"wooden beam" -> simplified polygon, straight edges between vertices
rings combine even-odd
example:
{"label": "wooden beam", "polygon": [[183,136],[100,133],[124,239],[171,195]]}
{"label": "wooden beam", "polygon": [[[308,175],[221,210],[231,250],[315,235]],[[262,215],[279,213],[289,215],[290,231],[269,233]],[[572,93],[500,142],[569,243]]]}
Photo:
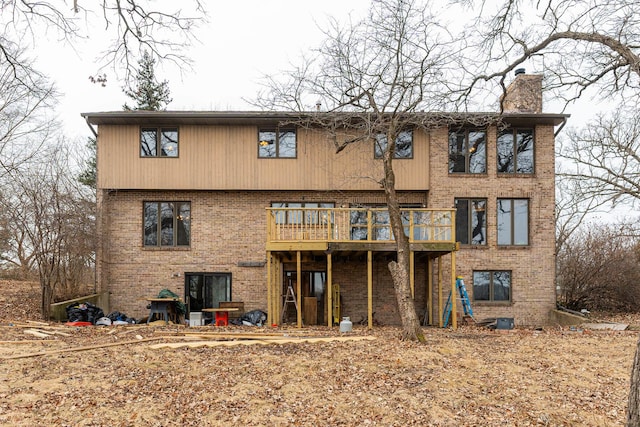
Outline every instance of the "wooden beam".
{"label": "wooden beam", "polygon": [[410,251],[409,263],[410,275],[410,284],[412,300],[413,298],[415,301],[415,255],[414,251]]}
{"label": "wooden beam", "polygon": [[274,319],[275,309],[274,310],[275,303],[274,305],[275,297],[274,286],[271,267],[271,251],[266,251],[267,269],[267,324],[270,326],[276,324]]}
{"label": "wooden beam", "polygon": [[456,259],[455,252],[451,252],[451,306],[452,308],[451,313],[452,321],[451,323],[454,330],[458,329],[457,328],[457,293],[456,284],[455,263]]}
{"label": "wooden beam", "polygon": [[326,256],[327,256],[327,326],[332,329],[333,325],[333,298],[332,291],[333,293],[332,274],[332,255],[329,251]]}
{"label": "wooden beam", "polygon": [[116,346],[131,344],[135,344],[152,341],[156,341],[163,338],[155,337],[153,338],[149,338],[138,340],[124,341],[120,342],[87,346],[70,348],[65,349],[42,352],[11,356],[6,356],[0,357],[0,360],[11,360],[23,358],[27,358],[57,354],[71,352],[77,352]]}
{"label": "wooden beam", "polygon": [[373,328],[373,312],[372,295],[373,291],[372,278],[373,273],[372,260],[372,251],[368,251],[367,256],[367,281],[368,303],[368,328],[371,329]]}
{"label": "wooden beam", "polygon": [[428,275],[427,284],[427,301],[428,319],[428,323],[431,327],[433,324],[433,300],[432,302],[433,296],[433,259],[429,258],[427,261],[427,277]]}
{"label": "wooden beam", "polygon": [[443,279],[442,270],[442,256],[438,256],[438,305],[439,309],[438,313],[439,315],[439,319],[438,323],[441,328],[443,327],[443,288],[442,283]]}
{"label": "wooden beam", "polygon": [[152,349],[170,348],[172,349],[184,347],[188,347],[192,348],[203,347],[234,346],[247,345],[287,344],[310,343],[317,343],[354,341],[373,340],[376,338],[372,336],[351,336],[349,337],[341,336],[339,337],[302,337],[298,338],[292,337],[273,339],[266,338],[257,340],[214,341],[201,341],[191,342],[169,343],[161,343],[148,346]]}
{"label": "wooden beam", "polygon": [[296,289],[297,294],[296,299],[297,297],[297,325],[300,329],[303,326],[302,321],[302,291],[301,293],[302,288],[302,284],[301,257],[301,252],[297,250],[296,255],[297,287],[297,291]]}

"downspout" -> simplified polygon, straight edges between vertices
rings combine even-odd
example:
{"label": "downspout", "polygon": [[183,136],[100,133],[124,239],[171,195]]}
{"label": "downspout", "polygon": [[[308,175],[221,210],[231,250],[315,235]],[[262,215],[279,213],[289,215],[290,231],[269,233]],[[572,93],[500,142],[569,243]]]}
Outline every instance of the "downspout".
{"label": "downspout", "polygon": [[[97,293],[97,266],[98,260],[97,256],[98,252],[96,247],[96,255],[94,269],[94,294]],[[85,117],[85,120],[91,132],[94,136],[96,140],[96,157],[97,155],[97,142],[98,136],[97,132],[94,128],[90,123],[88,117]],[[96,189],[96,203],[97,201],[97,188]],[[97,182],[96,185],[97,186]]]}

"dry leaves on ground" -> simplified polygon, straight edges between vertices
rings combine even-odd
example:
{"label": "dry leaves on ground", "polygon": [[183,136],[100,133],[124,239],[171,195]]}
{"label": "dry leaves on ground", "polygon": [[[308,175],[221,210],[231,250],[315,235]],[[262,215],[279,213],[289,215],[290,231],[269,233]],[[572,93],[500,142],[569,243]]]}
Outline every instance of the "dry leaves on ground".
{"label": "dry leaves on ground", "polygon": [[[0,416],[0,425],[137,426],[215,426],[229,424],[253,426],[408,426],[620,426],[624,424],[630,370],[637,338],[637,332],[593,332],[552,328],[542,331],[522,329],[502,333],[468,325],[456,331],[426,328],[426,344],[399,341],[397,328],[383,327],[371,331],[357,326],[349,337],[374,336],[375,340],[280,343],[209,347],[152,348],[156,344],[232,338],[219,333],[267,333],[295,339],[302,336],[339,337],[338,328],[274,328],[236,327],[129,326],[72,328],[57,324],[47,326],[16,321],[9,327],[5,317],[0,320]],[[49,336],[42,339],[24,332],[30,328]],[[11,359],[35,353],[47,354]]]}

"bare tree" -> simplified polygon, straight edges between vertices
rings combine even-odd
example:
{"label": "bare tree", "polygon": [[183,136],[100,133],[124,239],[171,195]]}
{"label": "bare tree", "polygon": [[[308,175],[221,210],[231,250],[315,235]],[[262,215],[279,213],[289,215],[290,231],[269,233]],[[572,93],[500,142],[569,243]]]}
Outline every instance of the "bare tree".
{"label": "bare tree", "polygon": [[569,167],[561,173],[562,177],[575,181],[584,195],[592,196],[598,203],[614,205],[625,203],[635,206],[640,200],[640,125],[637,120],[637,111],[630,111],[620,108],[607,114],[601,114],[581,130],[571,130],[561,147],[560,156],[569,162]]}
{"label": "bare tree", "polygon": [[635,223],[621,223],[615,224],[592,224],[577,231],[564,245],[558,256],[558,272],[559,300],[567,307],[576,310],[582,309],[612,311],[638,311],[635,301],[640,297],[640,291],[639,242],[640,233]]}
{"label": "bare tree", "polygon": [[[577,98],[589,95],[604,99],[617,99],[620,104],[628,103],[637,111],[636,101],[640,87],[640,25],[637,2],[630,0],[547,0],[542,2],[531,0],[505,0],[492,9],[493,4],[484,0],[457,0],[456,3],[463,4],[480,11],[478,20],[468,33],[469,51],[476,59],[479,48],[484,54],[484,59],[471,62],[476,65],[469,70],[469,80],[462,86],[457,101],[467,103],[472,94],[486,83],[500,85],[505,92],[504,79],[509,73],[527,62],[537,63],[544,69],[546,89],[553,91],[555,99],[563,101],[566,108]],[[596,124],[581,137],[583,145],[574,147],[575,151],[571,155],[575,169],[568,174],[581,186],[586,185],[587,194],[595,199],[595,206],[602,200],[617,201],[634,197],[637,181],[636,170],[631,169],[637,154],[633,146],[635,137],[627,141],[614,137],[623,144],[617,148],[605,144],[612,139],[597,131],[609,127]],[[633,368],[627,426],[640,426],[640,357],[637,353]],[[620,158],[606,158],[614,153],[619,154],[622,146],[630,150]],[[631,173],[631,179],[626,179],[624,172]],[[594,140],[593,145],[585,140]]]}
{"label": "bare tree", "polygon": [[[442,75],[453,63],[452,49],[454,40],[427,8],[415,1],[375,0],[367,16],[360,21],[343,25],[333,19],[325,32],[326,40],[313,54],[313,59],[303,59],[301,64],[288,73],[266,79],[266,89],[255,103],[264,108],[300,112],[300,118],[296,125],[322,129],[331,135],[337,153],[356,142],[370,142],[381,156],[383,174],[374,178],[384,191],[397,252],[396,260],[389,263],[405,339],[424,341],[424,337],[411,295],[409,276],[409,241],[404,232],[396,190],[393,162],[399,148],[397,142],[404,131],[418,128],[429,129],[453,123],[461,118],[457,114],[428,114],[421,111],[446,111],[443,94],[448,90]],[[323,112],[311,113],[316,103],[322,107]]]}
{"label": "bare tree", "polygon": [[[478,17],[474,25],[467,26],[467,67],[469,79],[464,85],[458,100],[464,101],[486,82],[499,85],[505,90],[505,79],[511,72],[527,63],[537,63],[545,74],[545,89],[552,92],[555,99],[564,101],[566,105],[586,94],[602,97],[616,96],[633,99],[640,88],[640,23],[637,12],[637,3],[632,0],[549,0],[541,2],[532,0],[505,0],[492,9],[494,4],[483,0],[453,0],[471,7]],[[477,55],[478,51],[484,52],[482,56]]]}
{"label": "bare tree", "polygon": [[[16,68],[0,59],[0,177],[9,172],[16,171],[18,167],[33,158],[38,152],[43,143],[54,133],[57,128],[55,123],[48,113],[55,104],[55,89],[44,77],[31,68],[31,63],[20,55],[22,67]],[[19,82],[30,82],[23,85]]]}
{"label": "bare tree", "polygon": [[[38,39],[45,34],[49,37],[55,37],[71,48],[78,39],[84,38],[99,31],[108,37],[107,45],[97,58],[97,73],[107,67],[117,70],[123,70],[126,82],[134,75],[137,59],[144,51],[148,51],[161,60],[170,61],[182,67],[190,65],[190,60],[184,54],[184,47],[194,41],[194,28],[207,17],[201,0],[182,1],[178,3],[165,2],[162,6],[150,0],[106,0],[99,2],[74,0],[71,8],[66,3],[58,4],[48,1],[12,0],[0,3],[0,22],[4,31],[0,36],[0,63],[7,63],[14,72],[14,77],[29,87],[34,83],[21,77],[29,75],[30,66],[25,64],[24,59],[19,53],[21,43],[23,48],[27,44],[37,45]],[[95,79],[102,82],[107,77],[103,75]]]}
{"label": "bare tree", "polygon": [[61,140],[45,149],[42,150],[40,160],[31,162],[28,169],[13,173],[3,181],[4,192],[1,204],[3,222],[11,225],[11,251],[3,252],[3,259],[20,265],[23,270],[36,272],[40,282],[42,294],[41,307],[43,319],[49,319],[50,305],[57,292],[65,293],[82,283],[86,283],[94,262],[93,255],[95,251],[95,205],[90,191],[78,183],[67,162],[70,156]]}

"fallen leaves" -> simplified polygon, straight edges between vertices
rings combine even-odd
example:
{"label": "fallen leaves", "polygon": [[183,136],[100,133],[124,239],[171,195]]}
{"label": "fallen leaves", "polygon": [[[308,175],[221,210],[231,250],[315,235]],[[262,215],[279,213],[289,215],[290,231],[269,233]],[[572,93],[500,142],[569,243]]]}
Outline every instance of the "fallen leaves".
{"label": "fallen leaves", "polygon": [[[624,424],[630,370],[638,333],[600,331],[580,334],[554,327],[543,331],[521,330],[501,334],[468,325],[457,331],[427,328],[425,345],[398,340],[399,329],[383,326],[372,331],[356,326],[348,336],[326,327],[302,328],[186,328],[178,326],[130,326],[78,328],[29,324],[23,318],[24,326],[0,326],[0,341],[21,342],[21,345],[1,344],[0,348],[0,425],[170,426],[265,425],[284,426],[563,426],[615,426]],[[155,340],[165,344],[215,340],[226,342],[270,340],[270,345],[208,347],[152,348]],[[23,332],[30,329],[51,337],[37,340]],[[8,357],[34,353],[37,357],[12,359]],[[356,339],[371,335],[376,339]]]}

